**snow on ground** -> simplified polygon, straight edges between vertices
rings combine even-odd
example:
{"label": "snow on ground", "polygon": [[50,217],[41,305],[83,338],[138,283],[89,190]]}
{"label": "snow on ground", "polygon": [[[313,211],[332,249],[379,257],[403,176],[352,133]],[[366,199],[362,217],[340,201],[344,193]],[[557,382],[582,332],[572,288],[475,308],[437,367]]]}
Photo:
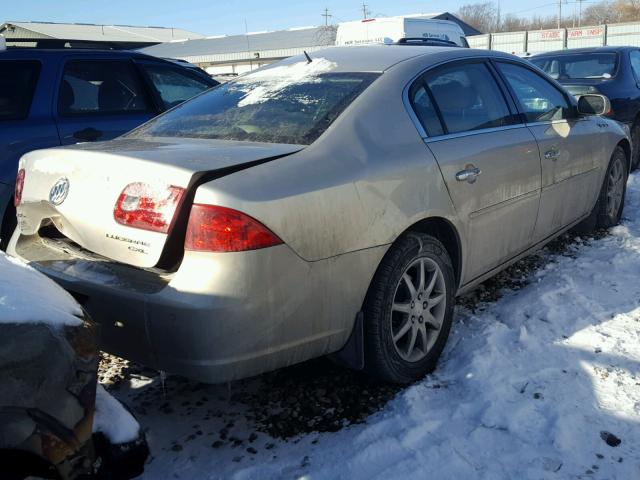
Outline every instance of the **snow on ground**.
{"label": "snow on ground", "polygon": [[37,271],[18,260],[7,256],[0,251],[0,323],[45,323],[57,326],[70,325],[77,325],[81,323],[82,310],[73,298],[66,291]]}
{"label": "snow on ground", "polygon": [[[402,391],[363,423],[348,426],[334,433],[303,433],[286,441],[273,438],[264,433],[252,433],[251,407],[225,399],[226,386],[207,386],[184,381],[176,383],[161,396],[151,394],[161,380],[136,372],[126,375],[118,396],[133,403],[150,443],[153,456],[143,478],[252,479],[285,478],[314,479],[396,479],[417,478],[452,479],[640,479],[640,173],[630,177],[625,221],[602,238],[577,239],[560,255],[544,253],[545,264],[530,274],[524,288],[504,292],[499,301],[476,304],[472,308],[459,306],[447,349],[435,374]],[[242,385],[256,386],[260,379]]]}

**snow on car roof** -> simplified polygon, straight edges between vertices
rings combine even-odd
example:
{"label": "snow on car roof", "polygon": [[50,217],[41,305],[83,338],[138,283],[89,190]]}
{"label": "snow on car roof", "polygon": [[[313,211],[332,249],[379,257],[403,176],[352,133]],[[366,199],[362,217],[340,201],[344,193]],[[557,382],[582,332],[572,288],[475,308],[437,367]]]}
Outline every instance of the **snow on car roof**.
{"label": "snow on car roof", "polygon": [[[514,58],[513,56],[502,52],[465,48],[444,46],[402,45],[389,45],[378,44],[374,45],[352,46],[340,46],[330,47],[312,52],[307,52],[314,61],[319,58],[323,58],[338,65],[332,71],[339,72],[382,72],[403,61],[418,57],[424,62],[424,67],[447,60],[457,58],[480,57],[503,57]],[[273,64],[280,66],[305,60],[305,55],[297,55]]]}
{"label": "snow on car roof", "polygon": [[58,327],[65,326],[75,326],[82,323],[83,311],[70,294],[45,276],[26,264],[18,260],[7,256],[0,251],[0,324],[33,323],[43,323]]}

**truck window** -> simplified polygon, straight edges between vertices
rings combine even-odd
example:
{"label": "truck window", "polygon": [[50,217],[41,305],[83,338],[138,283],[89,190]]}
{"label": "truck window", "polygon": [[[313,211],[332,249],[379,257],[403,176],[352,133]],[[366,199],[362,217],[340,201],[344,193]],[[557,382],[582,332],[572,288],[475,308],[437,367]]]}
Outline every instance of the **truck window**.
{"label": "truck window", "polygon": [[0,60],[0,120],[20,120],[28,117],[39,75],[41,67],[40,63],[36,61],[10,60]]}
{"label": "truck window", "polygon": [[68,116],[90,114],[108,114],[137,113],[150,111],[150,106],[138,75],[132,64],[126,61],[71,61],[65,65],[64,74],[60,87],[58,102],[58,113],[63,116]]}

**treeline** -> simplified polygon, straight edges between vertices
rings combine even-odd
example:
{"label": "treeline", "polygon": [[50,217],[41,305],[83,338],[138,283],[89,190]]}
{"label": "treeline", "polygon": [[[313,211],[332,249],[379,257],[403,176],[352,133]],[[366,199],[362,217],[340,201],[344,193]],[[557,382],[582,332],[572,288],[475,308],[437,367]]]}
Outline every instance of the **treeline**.
{"label": "treeline", "polygon": [[[558,15],[531,15],[525,16],[524,11],[519,14],[510,13],[502,14],[499,8],[499,4],[491,1],[464,5],[458,11],[456,15],[468,24],[485,33],[558,28]],[[618,23],[640,21],[640,0],[606,0],[595,3],[580,2],[576,0],[563,2],[561,27],[566,28],[582,26],[598,25],[608,23]]]}

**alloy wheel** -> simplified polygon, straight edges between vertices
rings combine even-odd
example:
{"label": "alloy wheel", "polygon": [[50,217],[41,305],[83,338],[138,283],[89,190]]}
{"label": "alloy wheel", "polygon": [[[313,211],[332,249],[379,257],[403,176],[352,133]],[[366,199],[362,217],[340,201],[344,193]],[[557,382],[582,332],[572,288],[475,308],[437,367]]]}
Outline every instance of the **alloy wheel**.
{"label": "alloy wheel", "polygon": [[607,201],[606,212],[611,217],[617,217],[623,199],[625,178],[624,171],[624,166],[620,157],[618,157],[613,160],[608,176]]}
{"label": "alloy wheel", "polygon": [[394,346],[397,352],[403,360],[411,362],[421,361],[429,352],[435,343],[442,328],[446,311],[446,285],[443,273],[437,263],[429,258],[422,257],[415,260],[406,268],[397,285],[393,300],[391,315],[391,329]]}

